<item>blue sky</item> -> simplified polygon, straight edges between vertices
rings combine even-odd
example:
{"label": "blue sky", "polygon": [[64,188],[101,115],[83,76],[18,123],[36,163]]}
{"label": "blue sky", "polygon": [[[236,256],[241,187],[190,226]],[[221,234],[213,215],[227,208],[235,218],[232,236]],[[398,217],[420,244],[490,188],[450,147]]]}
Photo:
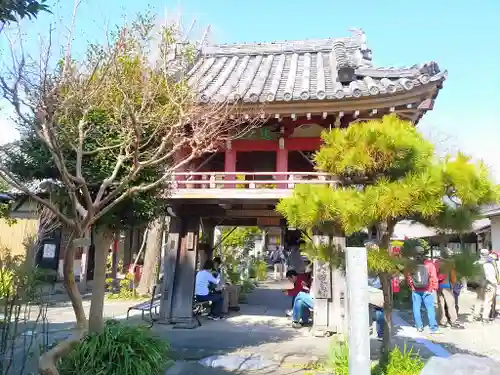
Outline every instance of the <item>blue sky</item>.
{"label": "blue sky", "polygon": [[[313,0],[255,0],[251,1],[207,0],[194,0],[172,1],[150,0],[150,7],[163,16],[166,8],[170,17],[180,12],[186,25],[196,18],[198,27],[212,25],[210,40],[220,43],[286,40],[348,36],[350,27],[361,27],[366,31],[368,46],[372,49],[374,64],[381,66],[411,65],[431,60],[437,61],[441,68],[449,70],[449,76],[437,100],[434,110],[426,115],[419,125],[424,132],[431,135],[441,148],[457,148],[482,159],[494,169],[496,179],[500,183],[500,124],[498,118],[498,108],[500,104],[500,0],[469,1],[465,0],[420,0],[414,3],[392,0],[359,0],[355,1]],[[119,24],[125,14],[130,20],[135,13],[147,9],[148,1],[126,0],[83,0],[77,20],[75,46],[82,48],[87,40],[102,40],[106,24]],[[54,16],[45,15],[35,22],[23,23],[23,30],[35,45],[37,34],[46,30],[49,22],[68,23],[72,9],[72,0],[62,0],[54,4]],[[7,121],[0,119],[0,143],[14,136]]]}

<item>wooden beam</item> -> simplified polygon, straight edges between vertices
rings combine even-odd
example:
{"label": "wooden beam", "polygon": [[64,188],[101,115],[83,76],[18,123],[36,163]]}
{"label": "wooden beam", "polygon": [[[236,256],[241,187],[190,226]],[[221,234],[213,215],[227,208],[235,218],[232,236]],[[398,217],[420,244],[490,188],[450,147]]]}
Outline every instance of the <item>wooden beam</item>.
{"label": "wooden beam", "polygon": [[225,217],[230,218],[248,218],[269,217],[282,217],[279,213],[274,210],[257,210],[246,209],[242,210],[228,210]]}
{"label": "wooden beam", "polygon": [[[430,94],[434,94],[438,89],[439,82],[432,82],[428,84],[419,86],[409,91],[405,91],[387,96],[378,96],[364,97],[354,100],[345,101],[337,100],[329,100],[313,101],[315,100],[300,101],[280,102],[266,103],[265,107],[267,113],[278,113],[282,116],[293,113],[297,116],[299,114],[329,112],[329,113],[342,111],[347,112],[358,110],[370,110],[374,108],[386,108],[395,107],[412,103],[420,103],[423,97],[429,97]],[[255,111],[255,104],[243,104],[240,111],[244,112],[247,110],[253,114]]]}

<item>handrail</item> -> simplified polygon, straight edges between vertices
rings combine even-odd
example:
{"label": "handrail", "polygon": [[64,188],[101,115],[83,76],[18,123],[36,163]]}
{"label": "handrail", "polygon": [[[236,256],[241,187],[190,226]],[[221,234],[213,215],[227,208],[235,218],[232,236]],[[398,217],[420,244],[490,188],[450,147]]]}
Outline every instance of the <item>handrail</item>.
{"label": "handrail", "polygon": [[[338,179],[332,174],[321,172],[276,172],[272,171],[266,172],[213,172],[180,172],[172,173],[172,183],[174,188],[179,189],[199,189],[203,190],[220,189],[292,189],[297,185],[305,184],[308,185],[328,185],[333,188],[337,185]],[[259,176],[265,177],[262,179],[258,179]]]}
{"label": "handrail", "polygon": [[[249,185],[253,184],[255,185],[278,184],[291,184],[295,183],[300,184],[326,184],[335,182],[335,180],[228,180],[217,180],[212,183],[224,185],[226,184],[231,185],[237,184],[240,185]],[[185,184],[187,183],[193,185],[205,185],[210,182],[207,180],[180,180],[175,182],[179,184]]]}
{"label": "handrail", "polygon": [[270,175],[277,176],[287,176],[291,175],[302,176],[333,176],[332,174],[323,172],[276,172],[272,171],[268,172],[225,172],[221,171],[219,172],[216,171],[212,172],[173,172],[172,174],[175,176],[205,176],[218,175],[237,176],[241,175],[252,176],[266,176]]}

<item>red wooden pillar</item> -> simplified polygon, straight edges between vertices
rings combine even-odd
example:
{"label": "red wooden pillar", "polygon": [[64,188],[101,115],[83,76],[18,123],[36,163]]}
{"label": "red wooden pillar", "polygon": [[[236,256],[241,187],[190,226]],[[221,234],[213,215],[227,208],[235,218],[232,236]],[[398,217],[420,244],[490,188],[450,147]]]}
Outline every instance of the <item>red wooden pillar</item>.
{"label": "red wooden pillar", "polygon": [[[227,141],[227,146],[225,152],[225,159],[224,172],[236,172],[236,150],[232,149],[231,141]],[[235,175],[226,175],[224,180],[235,180]],[[224,187],[227,188],[235,188],[235,184],[225,184]]]}
{"label": "red wooden pillar", "polygon": [[[276,172],[280,172],[284,173],[288,172],[288,150],[285,146],[284,138],[279,138],[279,146],[277,151],[276,164]],[[287,175],[285,174],[281,175],[277,173],[277,180],[283,180],[287,181]],[[283,189],[287,189],[287,183],[278,184],[277,188]]]}
{"label": "red wooden pillar", "polygon": [[[175,153],[174,158],[174,164],[180,163],[181,162],[186,158],[187,154],[187,150],[183,149],[180,149]],[[178,188],[185,188],[187,187],[185,183],[182,183],[187,180],[187,176],[183,175],[176,175],[175,179],[178,185]],[[188,166],[184,165],[180,167],[174,172],[181,173],[187,172]]]}

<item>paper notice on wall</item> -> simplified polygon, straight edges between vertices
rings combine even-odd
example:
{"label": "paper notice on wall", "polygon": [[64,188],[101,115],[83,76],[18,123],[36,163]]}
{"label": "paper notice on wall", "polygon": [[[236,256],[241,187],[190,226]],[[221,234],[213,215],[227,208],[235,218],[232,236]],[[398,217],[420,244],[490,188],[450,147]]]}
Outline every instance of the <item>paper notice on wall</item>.
{"label": "paper notice on wall", "polygon": [[45,244],[43,248],[43,258],[46,259],[51,259],[55,258],[56,249],[56,245],[54,244]]}

